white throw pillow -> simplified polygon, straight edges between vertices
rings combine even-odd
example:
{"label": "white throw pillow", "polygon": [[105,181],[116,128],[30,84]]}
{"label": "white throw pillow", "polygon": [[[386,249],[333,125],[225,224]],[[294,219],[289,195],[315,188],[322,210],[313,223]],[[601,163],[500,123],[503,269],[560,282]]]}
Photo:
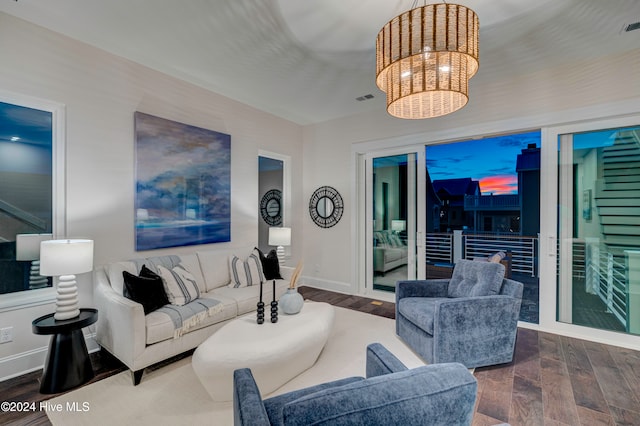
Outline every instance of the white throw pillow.
{"label": "white throw pillow", "polygon": [[265,280],[260,259],[255,250],[254,250],[245,261],[234,255],[229,257],[229,268],[231,276],[231,282],[227,287],[234,288],[240,288],[254,285],[258,285]]}
{"label": "white throw pillow", "polygon": [[159,273],[162,278],[166,293],[170,303],[176,305],[181,306],[199,298],[200,294],[196,281],[193,275],[186,270],[182,265],[179,265],[170,270],[163,266],[159,265],[157,267]]}

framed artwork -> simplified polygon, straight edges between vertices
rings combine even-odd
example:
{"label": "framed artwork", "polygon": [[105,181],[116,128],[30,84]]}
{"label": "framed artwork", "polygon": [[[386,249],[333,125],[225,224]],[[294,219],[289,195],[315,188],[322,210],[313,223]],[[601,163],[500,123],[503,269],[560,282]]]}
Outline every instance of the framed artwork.
{"label": "framed artwork", "polygon": [[135,201],[135,247],[137,251],[179,246],[224,242],[230,241],[231,229],[230,175],[231,157],[230,135],[136,112],[135,117],[135,178],[136,182]]}
{"label": "framed artwork", "polygon": [[583,191],[583,208],[582,215],[584,220],[590,221],[592,218],[592,189],[588,189]]}

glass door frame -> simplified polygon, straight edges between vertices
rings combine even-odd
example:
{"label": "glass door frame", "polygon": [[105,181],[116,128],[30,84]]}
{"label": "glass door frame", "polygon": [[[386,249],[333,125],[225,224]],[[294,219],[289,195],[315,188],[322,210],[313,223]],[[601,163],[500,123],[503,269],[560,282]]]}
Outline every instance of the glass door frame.
{"label": "glass door frame", "polygon": [[[640,122],[640,115],[633,115],[548,127],[542,129],[541,188],[541,194],[547,194],[541,198],[540,260],[540,318],[539,329],[555,333],[625,347],[640,347],[640,336],[631,335],[624,333],[591,328],[559,321],[558,308],[558,284],[556,274],[560,271],[565,281],[570,274],[566,267],[558,270],[557,245],[559,240],[558,229],[558,220],[564,220],[563,226],[567,226],[567,219],[560,216],[559,212],[566,204],[558,198],[559,165],[558,160],[560,137],[564,141],[572,141],[572,134],[607,129],[637,126]],[[566,287],[563,283],[559,290],[566,292]],[[562,309],[567,308],[566,299]],[[559,182],[564,185],[571,185],[566,182]]]}
{"label": "glass door frame", "polygon": [[[373,199],[373,159],[399,155],[415,155],[415,181],[414,190],[409,190],[407,198],[407,209],[409,217],[407,219],[408,279],[425,279],[425,268],[418,267],[419,258],[425,260],[425,255],[426,199],[426,169],[425,144],[408,147],[371,151],[363,155],[364,163],[364,173],[365,189],[364,200],[365,228],[362,233],[364,237],[365,258],[364,279],[359,281],[359,294],[374,295],[379,298],[389,300],[395,300],[394,293],[386,292],[373,289],[373,228],[374,224]],[[415,211],[415,221],[410,219]],[[411,196],[412,192],[416,196]]]}

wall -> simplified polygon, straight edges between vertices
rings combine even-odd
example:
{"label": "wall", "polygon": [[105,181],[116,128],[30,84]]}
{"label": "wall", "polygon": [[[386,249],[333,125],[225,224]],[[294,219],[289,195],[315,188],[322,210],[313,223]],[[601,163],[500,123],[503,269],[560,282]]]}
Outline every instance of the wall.
{"label": "wall", "polygon": [[[134,176],[133,113],[138,111],[205,128],[230,134],[232,147],[232,216],[231,243],[208,245],[205,249],[251,246],[257,244],[258,210],[258,150],[262,149],[292,157],[292,176],[302,176],[302,130],[299,126],[76,41],[4,14],[0,14],[0,53],[4,65],[0,70],[0,91],[44,99],[66,105],[67,235],[73,237],[87,237],[95,240],[95,264],[100,265],[108,262],[153,254],[193,252],[194,248],[188,247],[135,253],[134,248]],[[0,327],[14,326],[14,340],[0,345],[0,378],[41,366],[49,337],[32,335],[31,320],[55,310],[52,303],[24,309],[7,311],[0,313]],[[301,179],[293,179],[291,227],[300,229],[303,208]],[[79,278],[81,306],[90,306],[92,302],[90,273]],[[292,251],[295,263],[300,252],[301,234],[293,235]]]}

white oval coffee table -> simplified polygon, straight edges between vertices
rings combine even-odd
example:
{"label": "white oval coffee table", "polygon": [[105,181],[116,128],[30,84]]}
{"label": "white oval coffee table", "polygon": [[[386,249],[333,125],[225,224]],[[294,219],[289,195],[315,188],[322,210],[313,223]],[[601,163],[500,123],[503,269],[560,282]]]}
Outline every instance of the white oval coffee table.
{"label": "white oval coffee table", "polygon": [[326,343],[332,328],[334,319],[334,307],[326,303],[312,302],[305,302],[301,311],[295,315],[278,314],[278,323],[271,323],[268,314],[265,319],[265,323],[257,325],[255,312],[243,316],[231,321],[202,343],[193,354],[192,365],[196,375],[214,401],[231,401],[233,392],[233,371],[242,368],[250,368],[262,395],[269,394],[313,365]]}

